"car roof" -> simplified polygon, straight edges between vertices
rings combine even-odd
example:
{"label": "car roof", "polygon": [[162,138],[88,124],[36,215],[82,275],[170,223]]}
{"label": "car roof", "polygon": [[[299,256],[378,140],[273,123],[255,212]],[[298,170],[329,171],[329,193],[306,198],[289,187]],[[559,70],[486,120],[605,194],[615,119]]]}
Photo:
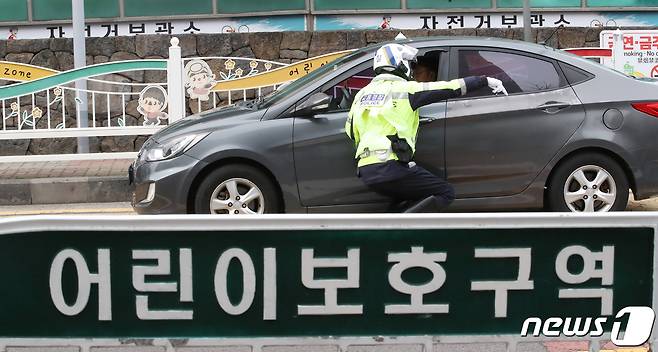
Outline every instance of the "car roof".
{"label": "car roof", "polygon": [[374,44],[363,49],[375,50],[383,45],[393,43],[404,44],[419,48],[434,46],[475,46],[496,47],[514,49],[530,52],[542,52],[546,51],[555,52],[561,51],[549,46],[511,39],[491,37],[461,36],[434,36],[430,37],[421,37],[390,41]]}
{"label": "car roof", "polygon": [[421,49],[436,46],[472,46],[496,48],[507,49],[540,55],[562,61],[587,70],[594,70],[599,71],[601,65],[592,61],[582,58],[570,53],[545,45],[511,39],[491,37],[463,36],[434,36],[430,37],[420,37],[397,40],[373,44],[359,50],[359,51],[374,52],[383,45],[391,43],[404,44]]}

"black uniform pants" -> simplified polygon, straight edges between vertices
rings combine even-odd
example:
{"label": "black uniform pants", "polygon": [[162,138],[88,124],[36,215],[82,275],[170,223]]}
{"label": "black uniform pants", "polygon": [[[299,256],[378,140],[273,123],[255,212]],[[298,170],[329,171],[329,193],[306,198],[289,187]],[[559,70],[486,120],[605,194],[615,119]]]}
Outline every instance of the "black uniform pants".
{"label": "black uniform pants", "polygon": [[432,212],[439,211],[451,204],[455,197],[454,188],[446,181],[417,165],[405,163],[393,160],[382,163],[374,164],[359,168],[359,175],[362,181],[377,193],[392,198],[395,204],[402,204],[403,209],[393,207],[391,210],[403,210],[425,200],[429,207],[421,212]]}

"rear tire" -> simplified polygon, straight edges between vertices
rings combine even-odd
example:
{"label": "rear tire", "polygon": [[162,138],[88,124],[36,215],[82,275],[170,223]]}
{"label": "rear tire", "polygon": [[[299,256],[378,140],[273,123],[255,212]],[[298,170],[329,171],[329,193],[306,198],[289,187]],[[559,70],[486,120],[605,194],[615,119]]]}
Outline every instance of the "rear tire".
{"label": "rear tire", "polygon": [[198,187],[195,197],[195,213],[200,214],[228,215],[278,213],[280,209],[280,203],[276,187],[269,177],[258,169],[248,165],[233,164],[220,167],[207,175]]}
{"label": "rear tire", "polygon": [[599,153],[588,152],[576,155],[559,165],[549,183],[547,193],[548,209],[552,211],[571,212],[598,212],[621,211],[626,208],[629,196],[629,183],[622,167],[614,160],[609,157]]}

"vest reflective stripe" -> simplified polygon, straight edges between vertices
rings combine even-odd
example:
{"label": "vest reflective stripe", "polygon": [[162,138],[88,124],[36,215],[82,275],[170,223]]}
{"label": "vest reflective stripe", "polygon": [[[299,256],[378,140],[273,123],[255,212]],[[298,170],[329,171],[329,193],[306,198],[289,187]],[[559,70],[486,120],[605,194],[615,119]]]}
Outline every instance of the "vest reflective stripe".
{"label": "vest reflective stripe", "polygon": [[359,167],[370,165],[387,161],[392,160],[398,160],[397,155],[396,157],[395,153],[391,153],[389,157],[384,160],[382,160],[375,155],[370,156],[366,158],[363,158],[359,159],[358,166]]}
{"label": "vest reflective stripe", "polygon": [[[396,134],[400,139],[405,139],[414,153],[419,120],[418,111],[413,110],[409,102],[409,95],[420,91],[433,90],[462,90],[463,80],[455,80],[447,82],[439,82],[421,83],[413,81],[407,81],[399,77],[388,74],[381,74],[376,77],[365,87],[358,92],[351,107],[345,127],[346,134],[355,142],[356,149],[355,158],[359,158],[366,150],[386,150],[391,148],[391,142],[387,136]],[[391,160],[399,160],[395,153],[391,153],[384,161],[377,155],[370,155],[364,158],[360,158],[358,163],[359,167]]]}

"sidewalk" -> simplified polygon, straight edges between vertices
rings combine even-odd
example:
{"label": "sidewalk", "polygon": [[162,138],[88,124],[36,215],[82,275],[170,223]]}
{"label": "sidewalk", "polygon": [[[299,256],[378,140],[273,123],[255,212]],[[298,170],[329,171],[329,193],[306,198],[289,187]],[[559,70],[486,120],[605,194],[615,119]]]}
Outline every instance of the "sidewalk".
{"label": "sidewalk", "polygon": [[126,202],[130,201],[130,188],[128,182],[127,171],[132,159],[122,159],[118,160],[62,161],[42,162],[0,163],[0,205],[20,205],[43,204],[78,203]]}

